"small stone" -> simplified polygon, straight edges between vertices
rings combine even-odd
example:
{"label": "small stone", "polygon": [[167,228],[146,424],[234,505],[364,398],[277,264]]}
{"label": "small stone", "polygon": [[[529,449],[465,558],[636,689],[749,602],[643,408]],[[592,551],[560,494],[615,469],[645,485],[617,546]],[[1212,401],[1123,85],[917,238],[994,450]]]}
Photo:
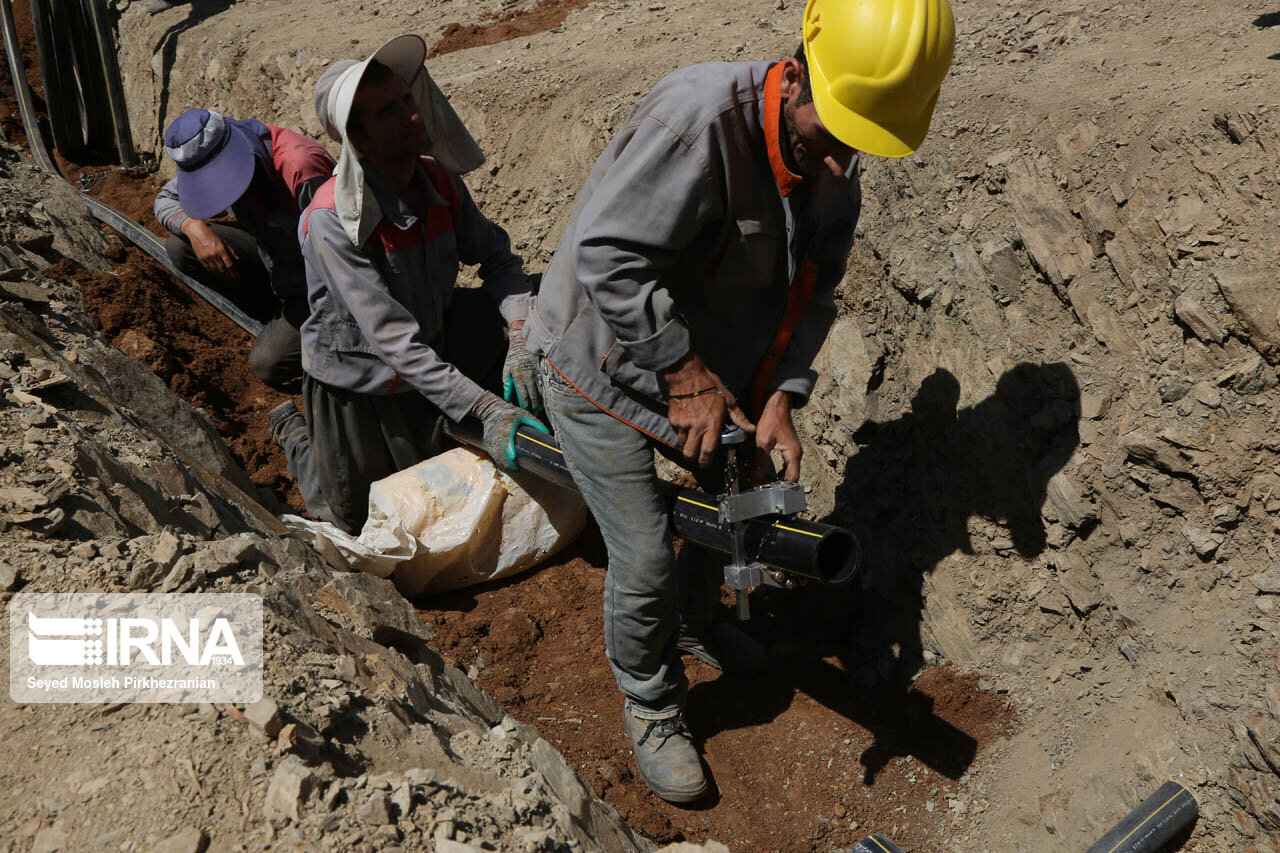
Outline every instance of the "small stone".
{"label": "small stone", "polygon": [[1211,383],[1206,381],[1201,381],[1191,388],[1194,399],[1206,406],[1210,408],[1218,408],[1221,404],[1221,391]]}
{"label": "small stone", "polygon": [[151,559],[165,572],[169,571],[182,553],[182,543],[173,532],[167,529],[156,536],[151,553]]}
{"label": "small stone", "polygon": [[277,750],[283,753],[290,752],[301,754],[310,754],[324,746],[324,738],[309,725],[291,722],[282,727],[277,738]]}
{"label": "small stone", "polygon": [[1183,526],[1182,532],[1195,551],[1202,559],[1206,559],[1214,553],[1223,540],[1222,536],[1210,533],[1197,526],[1189,524]]}
{"label": "small stone", "polygon": [[393,823],[390,799],[384,791],[375,791],[359,810],[359,817],[365,822],[375,826],[383,826]]}
{"label": "small stone", "polygon": [[1207,343],[1219,343],[1226,337],[1225,333],[1215,320],[1200,303],[1187,294],[1183,294],[1174,302],[1174,310],[1177,317],[1196,337]]}
{"label": "small stone", "polygon": [[443,839],[437,838],[435,842],[435,847],[436,853],[482,853],[482,848],[449,839]]}
{"label": "small stone", "polygon": [[1018,149],[1005,149],[989,156],[986,162],[987,168],[997,168],[1009,165],[1019,154]]}
{"label": "small stone", "polygon": [[23,248],[37,253],[45,251],[52,247],[54,239],[54,234],[23,226],[17,230],[14,241]]}
{"label": "small stone", "polygon": [[264,807],[265,816],[269,819],[290,817],[295,821],[299,819],[299,809],[309,797],[317,779],[316,775],[295,756],[289,756],[277,765],[268,790]]}
{"label": "small stone", "polygon": [[1173,403],[1179,401],[1191,391],[1191,383],[1182,377],[1174,376],[1162,377],[1158,382],[1158,389],[1161,401],[1165,403]]}
{"label": "small stone", "polygon": [[152,849],[158,853],[203,853],[208,844],[208,838],[205,832],[195,827],[188,827],[165,839]]}
{"label": "small stone", "polygon": [[179,558],[161,582],[155,591],[163,593],[173,593],[190,578],[193,572],[194,558],[188,554]]}
{"label": "small stone", "polygon": [[349,655],[343,655],[336,660],[334,666],[336,676],[345,682],[349,682],[355,679],[356,675],[356,667],[354,658]]}
{"label": "small stone", "polygon": [[14,591],[19,585],[21,578],[18,570],[9,564],[4,562],[0,562],[0,591],[9,592]]}
{"label": "small stone", "polygon": [[1272,568],[1265,572],[1251,576],[1247,579],[1257,590],[1259,594],[1270,595],[1280,595],[1280,568]]}
{"label": "small stone", "polygon": [[265,697],[245,707],[244,713],[247,720],[256,728],[270,738],[276,738],[283,726],[283,719],[276,702],[269,698]]}
{"label": "small stone", "polygon": [[6,506],[13,507],[26,512],[37,512],[48,505],[48,500],[42,493],[30,488],[19,486],[0,488],[0,507]]}
{"label": "small stone", "polygon": [[1087,392],[1083,392],[1080,397],[1081,417],[1088,420],[1095,420],[1104,417],[1109,408],[1110,398],[1097,395]]}
{"label": "small stone", "polygon": [[322,804],[325,810],[331,812],[337,808],[344,794],[344,787],[336,780],[329,785],[322,799]]}
{"label": "small stone", "polygon": [[397,786],[391,798],[391,804],[393,808],[393,812],[398,819],[403,819],[409,815],[413,807],[412,790],[407,780]]}
{"label": "small stone", "polygon": [[54,853],[65,849],[68,840],[65,831],[57,826],[42,828],[34,837],[34,841],[30,849],[31,853]]}
{"label": "small stone", "polygon": [[231,573],[240,566],[256,560],[259,555],[255,543],[243,536],[233,536],[218,540],[199,549],[192,555],[194,573],[214,577]]}

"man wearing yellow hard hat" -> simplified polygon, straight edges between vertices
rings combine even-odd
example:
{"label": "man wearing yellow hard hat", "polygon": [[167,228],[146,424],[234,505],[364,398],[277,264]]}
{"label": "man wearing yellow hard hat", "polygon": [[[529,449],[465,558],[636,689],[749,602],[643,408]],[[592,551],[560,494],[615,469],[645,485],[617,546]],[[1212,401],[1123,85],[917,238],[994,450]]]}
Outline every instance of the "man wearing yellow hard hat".
{"label": "man wearing yellow hard hat", "polygon": [[802,450],[790,412],[808,401],[816,376],[810,367],[835,317],[834,291],[842,278],[860,207],[858,155],[907,156],[923,142],[954,48],[954,23],[947,0],[809,0],[804,16],[802,49],[782,62],[706,63],[671,73],[640,101],[589,175],[525,326],[528,349],[541,357],[543,401],[574,480],[598,523],[609,552],[604,611],[607,656],[624,697],[624,721],[642,777],[659,796],[674,803],[694,803],[708,791],[707,778],[681,714],[688,687],[680,655],[691,654],[726,671],[759,671],[765,651],[717,610],[722,564],[688,543],[675,558],[653,455],[656,450],[693,468],[705,490],[723,492],[724,468],[717,454],[722,427],[730,420],[755,437],[755,474],[771,472],[777,453],[787,480],[798,480]]}

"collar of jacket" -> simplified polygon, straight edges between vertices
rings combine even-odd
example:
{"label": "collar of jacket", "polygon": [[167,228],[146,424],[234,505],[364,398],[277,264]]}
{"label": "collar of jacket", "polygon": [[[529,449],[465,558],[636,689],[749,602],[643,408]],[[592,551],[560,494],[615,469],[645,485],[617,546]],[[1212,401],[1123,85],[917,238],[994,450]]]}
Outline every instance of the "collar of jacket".
{"label": "collar of jacket", "polygon": [[782,142],[780,135],[782,101],[781,96],[782,74],[784,63],[778,62],[768,71],[764,84],[764,130],[770,166],[781,194],[784,198],[801,184],[803,178],[789,170],[782,155]]}
{"label": "collar of jacket", "polygon": [[420,164],[415,168],[412,185],[412,190],[423,200],[424,206],[421,214],[415,212],[395,191],[385,177],[366,161],[362,161],[366,183],[371,190],[379,212],[380,216],[370,224],[370,233],[383,217],[400,230],[405,230],[414,226],[429,207],[448,204],[433,187]]}

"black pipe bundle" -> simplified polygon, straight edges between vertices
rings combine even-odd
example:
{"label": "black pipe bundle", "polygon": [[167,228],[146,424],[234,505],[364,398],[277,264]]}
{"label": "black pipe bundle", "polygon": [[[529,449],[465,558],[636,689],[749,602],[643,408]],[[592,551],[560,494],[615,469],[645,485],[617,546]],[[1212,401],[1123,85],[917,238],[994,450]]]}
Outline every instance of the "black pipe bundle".
{"label": "black pipe bundle", "polygon": [[55,146],[66,158],[77,159],[92,151],[102,154],[115,153],[124,166],[136,165],[114,44],[103,0],[30,0],[40,70],[45,87],[45,99]]}
{"label": "black pipe bundle", "polygon": [[[835,526],[794,518],[761,517],[744,521],[745,556],[772,568],[829,586],[839,586],[849,583],[857,573],[860,554],[857,541],[851,532]],[[717,499],[702,492],[667,484],[673,527],[678,535],[701,546],[728,554],[733,550],[730,525],[721,520]],[[515,444],[519,468],[542,478],[571,489],[576,487],[565,465],[563,454],[554,437],[524,426],[517,430]],[[448,423],[444,430],[456,441],[483,449],[483,441],[478,422],[468,419],[460,423]]]}

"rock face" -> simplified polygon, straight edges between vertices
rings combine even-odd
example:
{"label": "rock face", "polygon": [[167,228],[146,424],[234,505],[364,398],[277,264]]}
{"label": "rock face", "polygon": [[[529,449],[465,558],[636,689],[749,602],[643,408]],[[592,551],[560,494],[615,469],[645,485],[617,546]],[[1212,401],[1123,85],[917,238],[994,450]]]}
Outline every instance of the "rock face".
{"label": "rock face", "polygon": [[[443,840],[484,850],[526,836],[529,844],[508,849],[649,849],[533,730],[515,724],[495,701],[426,645],[430,633],[389,583],[370,576],[341,574],[285,530],[241,486],[249,482],[202,416],[172,394],[138,363],[103,345],[70,289],[32,269],[28,274],[58,298],[39,303],[0,301],[0,485],[0,593],[70,591],[254,592],[264,598],[266,697],[251,706],[36,705],[0,710],[11,818],[37,850],[84,849],[102,840],[143,849],[190,851],[265,846],[282,831],[301,844],[327,842],[349,850],[368,838],[410,849],[433,849],[435,834],[446,818],[451,828]],[[55,183],[28,172],[0,189],[6,209],[22,198],[28,203]],[[55,222],[53,245],[91,243],[94,230],[71,207],[65,234]],[[66,779],[81,798],[72,813],[41,796],[53,779]],[[111,748],[136,758],[108,761]],[[50,731],[58,732],[58,747],[48,750]]]}

